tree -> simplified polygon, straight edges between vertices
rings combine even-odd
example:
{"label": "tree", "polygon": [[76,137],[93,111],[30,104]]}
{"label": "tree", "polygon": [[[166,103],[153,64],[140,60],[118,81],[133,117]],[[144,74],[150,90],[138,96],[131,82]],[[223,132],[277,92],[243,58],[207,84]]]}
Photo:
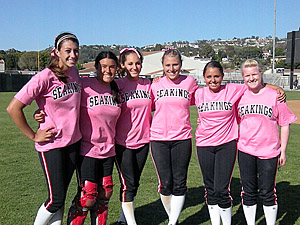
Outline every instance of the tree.
{"label": "tree", "polygon": [[153,50],[156,51],[161,51],[164,47],[160,44],[156,44]]}
{"label": "tree", "polygon": [[9,53],[4,56],[5,64],[6,69],[9,70],[17,70],[18,68],[18,62],[20,55],[21,54],[16,52],[14,53]]}
{"label": "tree", "polygon": [[40,54],[40,68],[39,68],[40,70],[46,68],[49,63],[51,59],[50,52],[50,50],[43,50],[45,51],[41,51]]}
{"label": "tree", "polygon": [[206,44],[203,46],[202,47],[199,53],[199,56],[207,58],[210,58],[214,57],[215,53],[214,49],[210,46],[210,45]]}
{"label": "tree", "polygon": [[275,48],[275,56],[285,56],[286,54],[286,53],[285,49],[281,48],[277,47],[279,48]]}
{"label": "tree", "polygon": [[233,46],[231,46],[227,45],[225,48],[225,52],[228,58],[233,58],[235,54],[235,50]]}
{"label": "tree", "polygon": [[223,58],[226,58],[227,57],[226,53],[222,50],[220,50],[219,49],[218,54],[215,55],[214,59],[217,61],[221,62]]}
{"label": "tree", "polygon": [[27,52],[23,53],[19,59],[18,64],[18,66],[22,69],[37,70],[37,52],[35,51],[30,51],[32,52]]}
{"label": "tree", "polygon": [[262,56],[262,50],[260,48],[254,47],[247,47],[239,49],[237,53],[238,57],[243,59],[254,58],[261,58]]}

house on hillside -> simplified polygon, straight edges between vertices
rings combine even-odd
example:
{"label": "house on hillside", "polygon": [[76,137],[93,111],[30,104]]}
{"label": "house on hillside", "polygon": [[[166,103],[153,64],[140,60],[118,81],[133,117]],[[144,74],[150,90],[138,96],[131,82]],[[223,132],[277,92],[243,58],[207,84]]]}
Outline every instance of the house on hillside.
{"label": "house on hillside", "polygon": [[1,73],[5,72],[5,61],[2,59],[0,59],[0,72],[3,72]]}

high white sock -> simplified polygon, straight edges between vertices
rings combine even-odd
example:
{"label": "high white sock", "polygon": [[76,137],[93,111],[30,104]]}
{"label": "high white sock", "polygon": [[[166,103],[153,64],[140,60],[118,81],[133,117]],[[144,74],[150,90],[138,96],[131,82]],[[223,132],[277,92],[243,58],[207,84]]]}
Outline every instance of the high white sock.
{"label": "high white sock", "polygon": [[208,209],[210,217],[211,223],[213,225],[220,225],[220,217],[219,206],[217,205],[208,205]]}
{"label": "high white sock", "polygon": [[168,216],[169,217],[171,209],[171,201],[172,195],[167,196],[165,195],[160,194],[160,198],[166,212]]}
{"label": "high white sock", "polygon": [[169,225],[175,225],[179,217],[183,207],[185,200],[185,195],[179,196],[172,195],[171,202],[171,209],[169,217]]}
{"label": "high white sock", "polygon": [[55,214],[50,212],[45,208],[44,203],[40,206],[40,207],[36,215],[36,217],[33,225],[46,225],[52,217]]}
{"label": "high white sock", "polygon": [[247,225],[255,225],[256,212],[257,206],[256,204],[251,206],[243,205],[243,207],[244,215],[246,219],[247,223]]}
{"label": "high white sock", "polygon": [[267,206],[263,205],[264,215],[265,213],[266,224],[269,225],[275,225],[277,216],[278,206],[279,205]]}
{"label": "high white sock", "polygon": [[122,207],[122,202],[121,204],[121,212],[119,217],[118,222],[126,222],[126,220]]}
{"label": "high white sock", "polygon": [[64,211],[64,207],[63,207],[57,211],[49,221],[49,225],[61,225],[63,220]]}
{"label": "high white sock", "polygon": [[231,225],[232,213],[232,207],[226,208],[220,208],[219,206],[219,210],[222,222],[223,225]]}
{"label": "high white sock", "polygon": [[135,220],[134,211],[134,207],[133,202],[122,202],[122,206],[123,212],[125,216],[127,224],[130,225],[135,225],[137,224]]}

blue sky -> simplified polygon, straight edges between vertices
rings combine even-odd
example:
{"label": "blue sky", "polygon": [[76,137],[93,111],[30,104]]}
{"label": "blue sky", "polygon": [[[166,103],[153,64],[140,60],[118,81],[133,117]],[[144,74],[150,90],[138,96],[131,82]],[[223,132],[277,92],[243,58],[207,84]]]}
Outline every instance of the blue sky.
{"label": "blue sky", "polygon": [[[12,48],[22,51],[41,50],[53,45],[54,37],[65,30],[75,33],[79,39],[81,45],[104,44],[102,45],[121,44],[139,47],[156,43],[163,43],[182,40],[191,42],[204,39],[227,39],[248,37],[253,35],[263,37],[273,34],[274,0],[254,0],[250,1],[236,0],[158,0],[145,1],[141,0],[99,0],[95,1],[89,0],[82,1],[76,0],[26,0],[1,0],[0,22],[0,49],[5,50]],[[300,0],[277,0],[277,13],[276,36],[281,38],[286,37],[287,32],[300,29]]]}

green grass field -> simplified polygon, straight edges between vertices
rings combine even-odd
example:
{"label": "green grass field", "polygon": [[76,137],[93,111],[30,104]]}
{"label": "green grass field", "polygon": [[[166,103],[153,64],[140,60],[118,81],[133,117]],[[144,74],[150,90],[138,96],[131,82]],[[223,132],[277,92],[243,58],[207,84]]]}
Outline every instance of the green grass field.
{"label": "green grass field", "polygon": [[[36,213],[41,203],[45,201],[46,197],[46,189],[45,180],[39,162],[38,155],[34,148],[34,144],[19,131],[14,124],[5,109],[15,93],[0,93],[0,120],[1,124],[0,141],[0,224],[5,225],[32,224]],[[300,153],[299,149],[300,131],[300,125],[292,124],[290,139],[287,151],[287,164],[277,173],[277,189],[279,208],[277,224],[285,225],[300,224],[300,184],[299,167]],[[159,225],[167,224],[167,217],[159,198],[157,191],[157,179],[154,167],[150,155],[142,175],[141,184],[138,194],[135,201],[137,223],[147,225]],[[199,166],[196,161],[195,146],[189,168],[188,181],[188,191],[185,205],[179,220],[181,225],[210,224],[208,213],[204,200],[204,190],[201,176]],[[244,218],[240,202],[240,193],[241,187],[239,181],[239,176],[238,167],[236,166],[234,172],[231,187],[231,191],[233,199],[233,220],[232,224],[246,224]],[[108,225],[114,224],[117,221],[120,210],[120,205],[118,196],[120,187],[116,169],[114,172],[114,183],[115,181],[114,193],[110,203]],[[32,116],[33,112],[37,107],[33,104],[25,108],[25,112],[29,122],[34,128],[38,125],[33,121]],[[76,183],[74,178],[69,189],[66,204],[66,212],[76,191]],[[257,215],[257,224],[261,225],[265,224],[261,205],[259,205]],[[191,111],[191,122],[195,131],[197,115],[196,108],[192,106]],[[300,100],[300,92],[287,92],[288,100]],[[86,224],[90,224],[88,218]],[[66,218],[63,223],[66,224]]]}

